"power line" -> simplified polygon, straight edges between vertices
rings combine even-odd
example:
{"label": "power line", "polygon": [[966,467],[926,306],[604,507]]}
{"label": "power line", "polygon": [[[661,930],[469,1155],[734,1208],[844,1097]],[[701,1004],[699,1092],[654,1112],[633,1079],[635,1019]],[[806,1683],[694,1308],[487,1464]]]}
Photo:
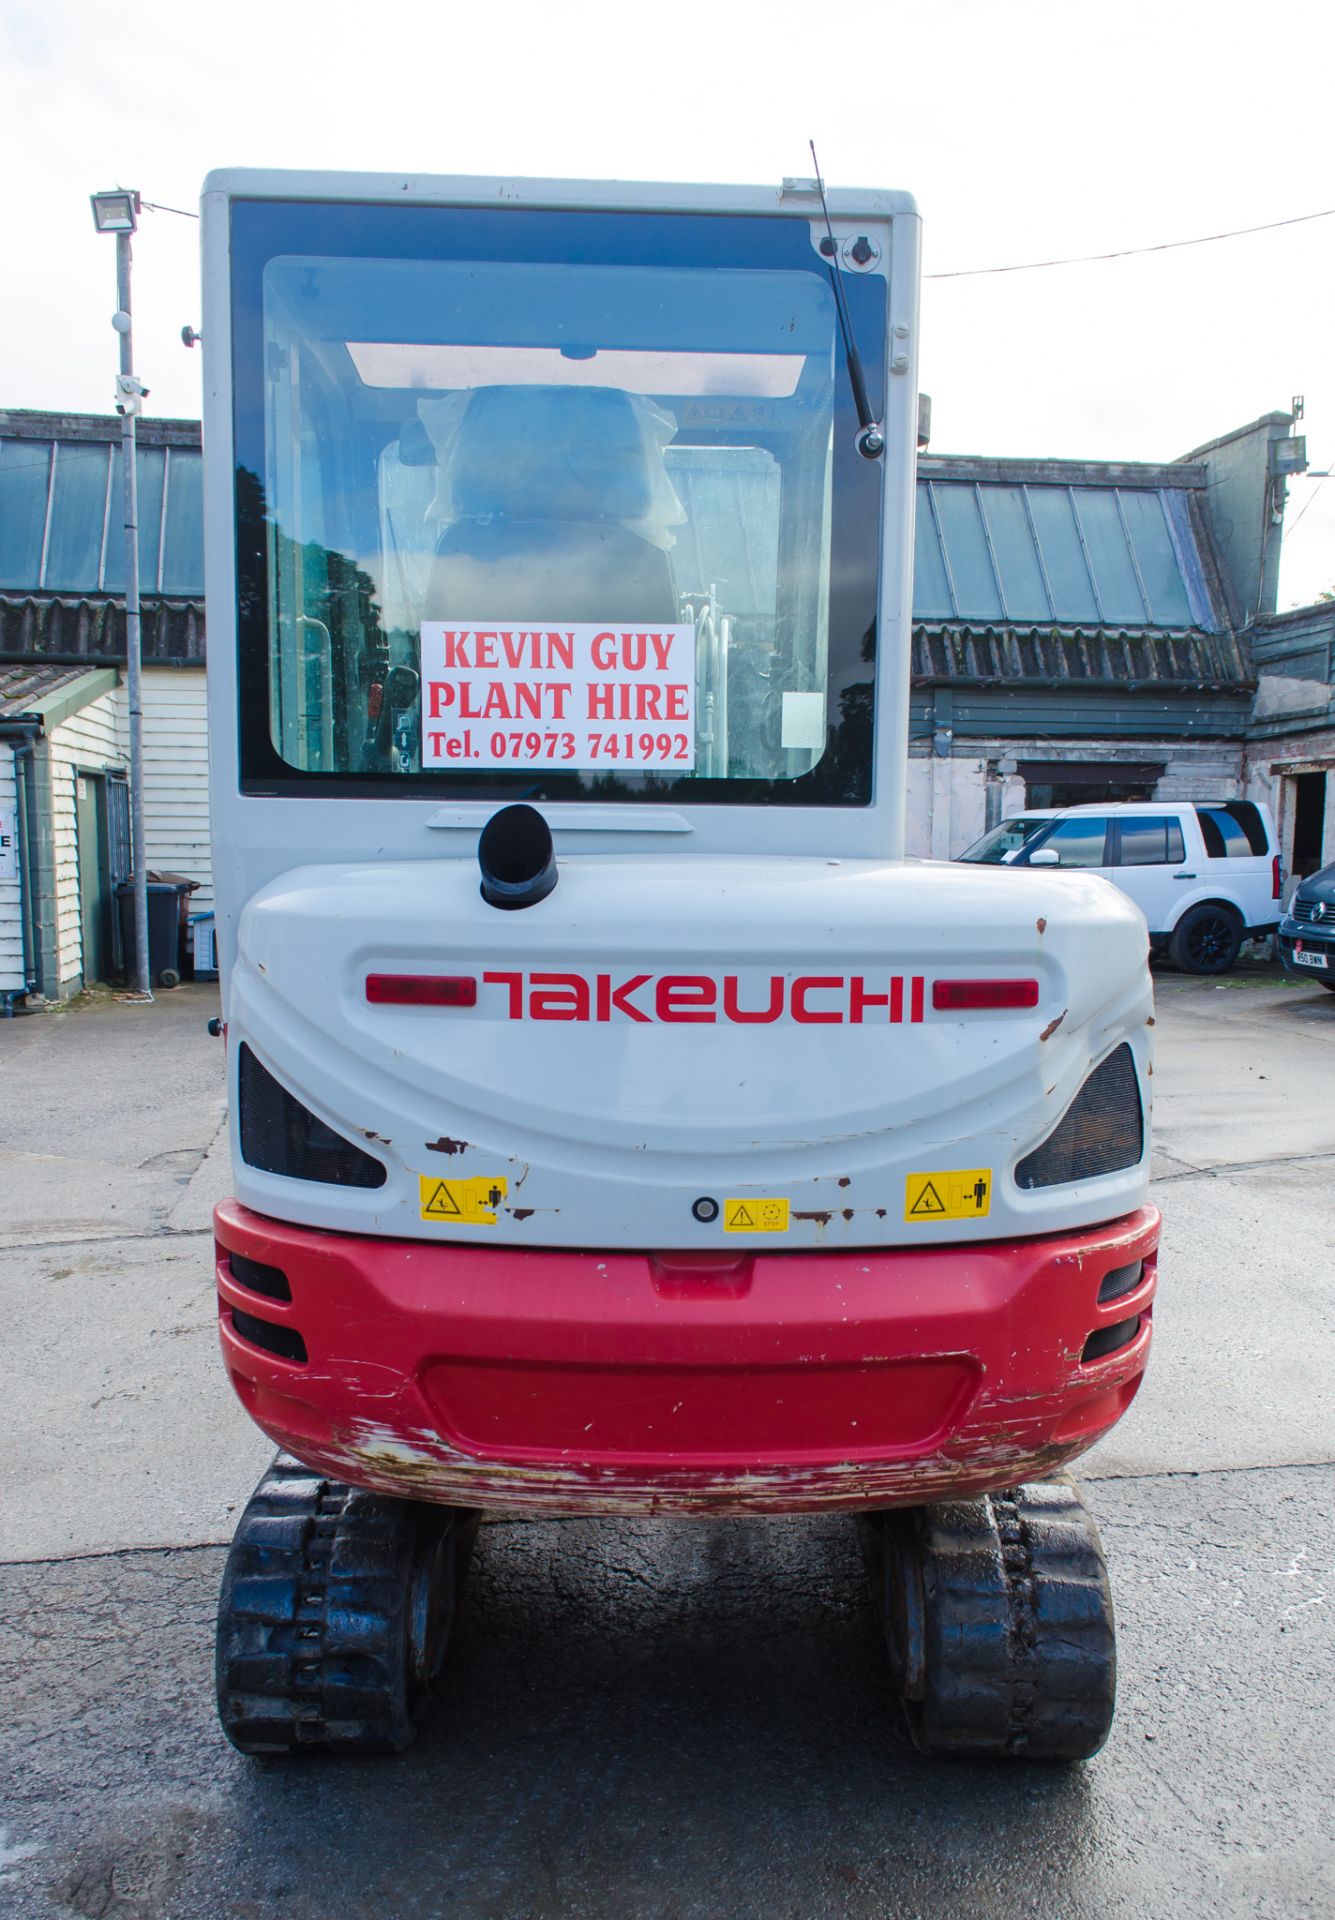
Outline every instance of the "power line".
{"label": "power line", "polygon": [[1257,225],[1186,239],[1082,256],[1071,256],[1004,266],[924,274],[925,280],[940,280],[1041,270],[1071,265],[1110,261],[1134,256],[1192,247],[1269,231],[1335,216],[1334,208]]}
{"label": "power line", "polygon": [[[1087,255],[1060,257],[1046,260],[976,269],[956,270],[924,274],[923,279],[936,280],[975,277],[1050,269],[1075,264],[1089,264],[1197,246],[1274,230],[1335,216],[1334,208],[1257,225],[1186,239]],[[199,219],[198,213],[144,200],[141,206],[154,211],[164,211],[186,218]]]}
{"label": "power line", "polygon": [[1326,479],[1330,477],[1330,469],[1316,478],[1316,483],[1300,511],[1295,517],[1292,523],[1285,531],[1284,537],[1286,541],[1291,539],[1294,533],[1319,493]]}

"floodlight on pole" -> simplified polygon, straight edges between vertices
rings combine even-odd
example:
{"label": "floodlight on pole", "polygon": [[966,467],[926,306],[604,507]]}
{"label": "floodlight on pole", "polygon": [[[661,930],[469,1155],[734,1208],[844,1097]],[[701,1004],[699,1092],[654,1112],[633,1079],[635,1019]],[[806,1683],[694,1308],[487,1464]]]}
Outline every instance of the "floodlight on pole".
{"label": "floodlight on pole", "polygon": [[136,230],[140,199],[139,193],[118,189],[113,191],[93,194],[90,198],[96,230],[101,233],[130,234]]}
{"label": "floodlight on pole", "polygon": [[137,192],[118,189],[90,196],[96,231],[115,235],[117,254],[117,309],[111,322],[119,337],[119,371],[116,382],[116,410],[121,416],[122,488],[125,533],[127,702],[129,722],[129,774],[134,895],[135,976],[133,997],[151,1002],[143,791],[141,633],[136,446],[136,420],[147,390],[133,372],[131,305],[131,236],[136,229],[140,198]]}

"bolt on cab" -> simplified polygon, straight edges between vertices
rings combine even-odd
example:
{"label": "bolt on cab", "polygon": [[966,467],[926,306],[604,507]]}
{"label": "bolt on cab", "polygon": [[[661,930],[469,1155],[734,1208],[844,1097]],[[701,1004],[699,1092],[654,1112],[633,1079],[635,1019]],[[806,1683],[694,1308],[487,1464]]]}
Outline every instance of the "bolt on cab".
{"label": "bolt on cab", "polygon": [[208,598],[215,854],[236,1193],[216,1214],[223,1357],[244,1407],[282,1450],[237,1530],[219,1614],[219,1705],[228,1736],[249,1751],[402,1747],[426,1707],[478,1509],[554,1514],[790,1514],[836,1508],[868,1519],[891,1652],[916,1738],[929,1750],[1082,1757],[1103,1741],[1112,1711],[1112,1623],[1097,1536],[1072,1487],[1052,1477],[1126,1410],[1147,1364],[1158,1220],[1147,1201],[1150,992],[1142,920],[1106,882],[903,859],[916,393],[918,215],[903,194],[517,181],[216,173],[204,189]]}

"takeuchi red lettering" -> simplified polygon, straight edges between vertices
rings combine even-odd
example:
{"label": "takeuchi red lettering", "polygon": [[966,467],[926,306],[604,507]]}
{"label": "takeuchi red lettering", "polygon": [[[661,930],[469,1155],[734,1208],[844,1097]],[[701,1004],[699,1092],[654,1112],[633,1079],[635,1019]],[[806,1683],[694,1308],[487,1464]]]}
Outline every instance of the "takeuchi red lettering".
{"label": "takeuchi red lettering", "polygon": [[792,983],[791,1006],[793,1018],[800,1023],[815,1024],[827,1024],[840,1023],[848,1017],[844,1007],[830,1004],[814,1010],[810,1007],[808,997],[811,993],[837,991],[845,988],[846,983],[842,976],[800,977]]}
{"label": "takeuchi red lettering", "polygon": [[773,1024],[786,1018],[799,1025],[904,1024],[915,1024],[925,1021],[925,976],[770,975],[766,981],[704,974],[599,973],[591,978],[575,972],[484,971],[482,985],[502,989],[505,1019],[605,1024]]}
{"label": "takeuchi red lettering", "polygon": [[529,1005],[530,1018],[538,1019],[588,1022],[590,1016],[590,994],[588,981],[578,974],[534,972],[529,977],[532,988]]}

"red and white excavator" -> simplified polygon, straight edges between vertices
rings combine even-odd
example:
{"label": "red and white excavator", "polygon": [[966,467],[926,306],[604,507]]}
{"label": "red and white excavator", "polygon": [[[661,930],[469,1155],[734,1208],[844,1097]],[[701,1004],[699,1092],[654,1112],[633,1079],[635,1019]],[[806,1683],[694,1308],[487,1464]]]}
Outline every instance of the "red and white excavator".
{"label": "red and white excavator", "polygon": [[217,172],[204,187],[206,513],[213,826],[236,1190],[215,1223],[221,1344],[237,1395],[282,1452],[245,1511],[229,1558],[219,1617],[217,1692],[226,1734],[245,1751],[399,1749],[426,1711],[478,1512],[691,1516],[843,1512],[865,1519],[892,1658],[915,1740],[931,1753],[1084,1758],[1110,1727],[1115,1654],[1107,1578],[1094,1525],[1064,1469],[1126,1410],[1147,1365],[1159,1225],[1147,1197],[1151,1001],[1144,921],[1105,881],[904,859],[918,331],[918,214],[903,193],[515,180]]}

